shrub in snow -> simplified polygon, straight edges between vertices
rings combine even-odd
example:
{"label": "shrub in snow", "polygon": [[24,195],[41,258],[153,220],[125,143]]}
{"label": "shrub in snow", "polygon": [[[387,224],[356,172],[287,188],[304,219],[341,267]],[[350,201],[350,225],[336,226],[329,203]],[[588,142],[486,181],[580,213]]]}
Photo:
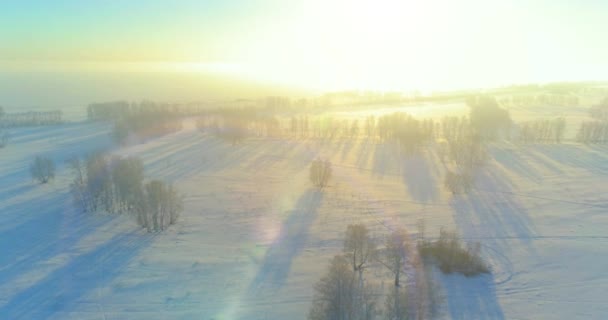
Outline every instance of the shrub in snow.
{"label": "shrub in snow", "polygon": [[443,273],[460,273],[466,276],[473,276],[484,273],[490,273],[489,268],[482,259],[480,255],[480,243],[465,244],[460,240],[455,232],[451,232],[441,229],[439,239],[434,241],[427,240],[423,240],[418,243],[418,249],[421,256],[427,261],[436,264]]}
{"label": "shrub in snow", "polygon": [[310,169],[310,179],[314,186],[319,188],[323,188],[327,185],[332,174],[332,167],[330,162],[326,160],[317,159],[312,162]]}
{"label": "shrub in snow", "polygon": [[473,186],[473,182],[472,173],[468,172],[461,173],[457,172],[454,172],[447,170],[445,178],[444,184],[447,189],[454,194],[468,193]]}
{"label": "shrub in snow", "polygon": [[46,157],[38,156],[34,160],[34,162],[30,166],[30,171],[32,178],[42,183],[46,183],[53,179],[55,175],[55,165],[51,158]]}
{"label": "shrub in snow", "polygon": [[0,131],[0,148],[2,148],[6,146],[8,144],[10,137],[9,133],[5,131]]}

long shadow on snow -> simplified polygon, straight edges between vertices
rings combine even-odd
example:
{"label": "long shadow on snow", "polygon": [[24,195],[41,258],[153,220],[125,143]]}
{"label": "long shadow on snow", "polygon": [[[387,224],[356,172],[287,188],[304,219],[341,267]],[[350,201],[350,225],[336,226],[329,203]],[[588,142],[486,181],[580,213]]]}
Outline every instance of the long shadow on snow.
{"label": "long shadow on snow", "polygon": [[522,146],[520,150],[521,150],[522,154],[533,161],[548,169],[555,174],[562,174],[565,172],[557,166],[558,163],[551,159],[536,151],[536,145],[530,145],[528,146]]}
{"label": "long shadow on snow", "polygon": [[389,142],[384,142],[382,143],[376,143],[373,152],[373,171],[374,175],[382,176],[387,175],[397,175],[400,171],[400,162],[398,148],[397,144]]}
{"label": "long shadow on snow", "polygon": [[359,145],[359,148],[357,152],[356,162],[356,166],[360,168],[367,168],[368,166],[369,159],[372,154],[372,147],[375,143],[375,141],[371,139],[367,138],[366,139],[361,141]]}
{"label": "long shadow on snow", "polygon": [[27,220],[0,232],[0,239],[5,239],[0,244],[0,283],[6,284],[15,278],[39,267],[43,263],[60,254],[65,253],[69,250],[83,238],[98,228],[112,220],[115,217],[98,215],[92,216],[75,212],[65,195],[58,195],[37,199],[36,204],[28,205],[20,203],[4,208],[3,211],[14,217],[20,217]]}
{"label": "long shadow on snow", "polygon": [[489,152],[497,162],[510,171],[524,178],[531,179],[536,182],[539,182],[542,178],[538,173],[536,169],[529,164],[519,153],[519,151],[512,148],[506,148],[503,146],[498,147],[493,147],[489,148]]}
{"label": "long shadow on snow", "polygon": [[467,238],[481,238],[484,243],[496,241],[502,245],[507,246],[505,239],[517,239],[531,249],[531,241],[536,234],[528,212],[514,193],[513,185],[507,177],[497,174],[498,168],[484,167],[477,175],[475,181],[476,187],[467,194],[455,196],[450,202],[454,215],[454,219],[458,226],[463,237]]}
{"label": "long shadow on snow", "polygon": [[447,304],[451,319],[461,319],[465,320],[472,319],[505,319],[502,309],[497,299],[495,291],[494,278],[490,275],[483,275],[469,278],[459,275],[451,275],[447,276],[442,276],[442,281],[447,297]]}
{"label": "long shadow on snow", "polygon": [[81,304],[98,302],[88,300],[87,296],[95,289],[107,284],[118,275],[123,268],[144,248],[152,241],[152,235],[143,235],[137,232],[117,235],[105,243],[87,253],[77,256],[64,266],[54,271],[30,287],[14,296],[10,301],[0,309],[0,319],[47,319],[60,312],[66,312]]}
{"label": "long shadow on snow", "polygon": [[305,246],[309,235],[309,229],[317,216],[317,212],[322,202],[323,193],[317,190],[309,189],[299,199],[296,204],[295,208],[284,222],[280,230],[279,236],[275,240],[268,250],[262,262],[258,272],[249,287],[249,291],[254,292],[259,288],[263,286],[269,286],[274,288],[278,288],[282,286],[287,278],[293,261],[300,253]]}
{"label": "long shadow on snow", "polygon": [[251,143],[246,142],[233,146],[226,142],[210,137],[202,136],[197,132],[178,141],[172,141],[164,143],[151,149],[146,150],[141,154],[146,160],[146,171],[152,173],[154,176],[161,177],[170,181],[176,181],[186,177],[202,173],[209,172],[217,173],[222,170],[234,167],[241,167],[250,159],[255,155],[259,153],[262,144],[257,142]]}
{"label": "long shadow on snow", "polygon": [[[16,179],[31,181],[29,170],[29,165],[35,156],[39,155],[51,158],[55,162],[58,172],[67,160],[76,155],[84,155],[96,151],[109,149],[112,145],[109,133],[109,127],[105,124],[89,124],[93,127],[84,126],[89,123],[79,123],[74,125],[73,132],[66,133],[59,136],[49,136],[50,142],[41,141],[27,147],[33,151],[14,156],[2,171],[7,174],[0,175],[0,181],[12,181]],[[18,143],[24,143],[37,142],[28,140]],[[11,140],[11,144],[16,142]],[[51,129],[46,127],[43,129]]]}
{"label": "long shadow on snow", "polygon": [[403,163],[403,181],[406,186],[411,196],[414,200],[426,203],[433,202],[438,198],[438,190],[436,178],[429,166],[429,162],[425,156],[421,155],[413,155],[411,156],[405,156]]}
{"label": "long shadow on snow", "polygon": [[559,145],[539,145],[533,149],[537,152],[554,161],[570,167],[585,169],[593,173],[608,174],[608,153],[601,148],[582,145],[564,144]]}

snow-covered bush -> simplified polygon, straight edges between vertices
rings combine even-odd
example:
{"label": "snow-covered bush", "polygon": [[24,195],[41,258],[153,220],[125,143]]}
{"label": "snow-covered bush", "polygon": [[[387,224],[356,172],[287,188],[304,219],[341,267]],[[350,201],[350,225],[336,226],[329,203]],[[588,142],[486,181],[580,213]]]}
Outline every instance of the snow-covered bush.
{"label": "snow-covered bush", "polygon": [[314,186],[318,188],[322,188],[327,185],[332,174],[332,168],[331,163],[327,160],[315,159],[312,163],[310,169],[310,179]]}
{"label": "snow-covered bush", "polygon": [[55,165],[52,159],[45,157],[41,156],[37,156],[34,160],[30,167],[30,171],[32,178],[38,181],[43,184],[48,182],[54,178],[55,174]]}
{"label": "snow-covered bush", "polygon": [[418,243],[418,249],[421,256],[426,260],[437,265],[440,270],[444,273],[460,273],[466,276],[473,276],[484,273],[489,273],[490,269],[482,259],[480,255],[480,243],[465,244],[460,240],[455,232],[451,232],[441,229],[439,239],[434,241],[428,240],[423,240]]}

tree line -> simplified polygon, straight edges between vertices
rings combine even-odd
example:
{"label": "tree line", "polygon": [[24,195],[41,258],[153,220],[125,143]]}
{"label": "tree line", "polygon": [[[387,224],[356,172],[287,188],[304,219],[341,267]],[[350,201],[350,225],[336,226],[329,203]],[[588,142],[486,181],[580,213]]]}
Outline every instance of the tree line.
{"label": "tree line", "polygon": [[542,119],[524,122],[519,125],[519,141],[523,143],[559,143],[563,140],[566,127],[566,120],[562,117],[552,119]]}
{"label": "tree line", "polygon": [[35,126],[54,125],[63,123],[63,112],[58,110],[54,111],[32,111],[16,113],[7,113],[3,111],[0,106],[0,128],[27,126]]}

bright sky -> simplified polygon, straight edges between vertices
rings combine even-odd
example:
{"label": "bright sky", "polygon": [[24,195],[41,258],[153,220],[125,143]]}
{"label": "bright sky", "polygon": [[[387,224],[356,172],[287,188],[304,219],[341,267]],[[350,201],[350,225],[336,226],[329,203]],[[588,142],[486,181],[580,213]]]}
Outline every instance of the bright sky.
{"label": "bright sky", "polygon": [[447,0],[185,0],[0,0],[0,67],[8,70],[81,69],[85,70],[172,69],[191,72],[222,72],[265,81],[328,90],[352,88],[383,89],[442,88],[570,80],[608,80],[608,45],[604,33],[608,28],[608,0],[537,0],[533,1]]}

